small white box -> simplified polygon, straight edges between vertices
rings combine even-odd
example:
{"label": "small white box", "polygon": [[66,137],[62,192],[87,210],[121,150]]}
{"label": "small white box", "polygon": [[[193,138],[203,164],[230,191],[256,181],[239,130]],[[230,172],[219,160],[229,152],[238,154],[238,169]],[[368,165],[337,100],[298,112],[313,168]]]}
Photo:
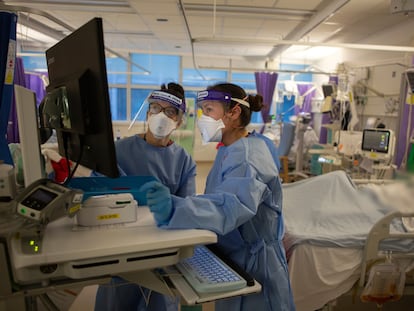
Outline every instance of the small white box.
{"label": "small white box", "polygon": [[112,224],[128,223],[137,221],[137,210],[138,206],[137,202],[130,193],[122,193],[118,194],[110,194],[90,197],[83,202],[81,208],[77,214],[77,224],[81,226],[94,226]]}
{"label": "small white box", "polygon": [[15,177],[14,172],[14,168],[13,166],[9,164],[1,163],[0,166],[0,197],[9,198],[13,199],[15,197],[16,191]]}

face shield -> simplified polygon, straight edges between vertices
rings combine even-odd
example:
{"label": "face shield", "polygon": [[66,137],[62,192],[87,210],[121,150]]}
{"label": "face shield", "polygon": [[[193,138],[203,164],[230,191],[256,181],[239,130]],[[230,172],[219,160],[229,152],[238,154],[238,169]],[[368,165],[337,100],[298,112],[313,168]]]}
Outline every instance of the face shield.
{"label": "face shield", "polygon": [[184,113],[186,109],[186,105],[185,100],[178,97],[174,95],[164,91],[153,91],[148,97],[147,99],[148,103],[160,102],[161,101],[166,102],[173,106]]}
{"label": "face shield", "polygon": [[149,94],[135,115],[128,128],[129,131],[133,126],[137,119],[144,119],[147,112],[151,103],[156,103],[161,101],[168,103],[180,111],[184,114],[186,109],[186,105],[185,100],[178,97],[163,90],[154,91]]}
{"label": "face shield", "polygon": [[225,104],[230,104],[231,100],[231,96],[230,94],[218,91],[208,90],[204,90],[206,91],[201,91],[197,93],[197,107],[201,109],[203,105],[204,102],[209,101],[219,101]]}
{"label": "face shield", "polygon": [[232,101],[250,108],[249,102],[248,104],[247,100],[246,102],[247,96],[245,98],[241,99],[236,98],[232,98],[230,94],[225,92],[210,90],[204,90],[206,91],[201,91],[197,93],[197,107],[201,109],[202,109],[203,103],[207,101],[219,101],[225,104],[225,105],[229,105]]}

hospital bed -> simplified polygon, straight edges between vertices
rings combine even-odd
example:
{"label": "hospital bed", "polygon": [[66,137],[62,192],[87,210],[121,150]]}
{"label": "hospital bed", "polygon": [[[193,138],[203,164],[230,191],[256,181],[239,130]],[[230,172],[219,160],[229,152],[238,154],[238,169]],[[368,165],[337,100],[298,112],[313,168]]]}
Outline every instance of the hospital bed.
{"label": "hospital bed", "polygon": [[[321,309],[356,288],[361,292],[371,263],[385,256],[385,251],[391,251],[392,258],[399,261],[403,269],[410,270],[414,261],[414,226],[411,218],[402,216],[414,216],[413,197],[412,191],[406,182],[398,182],[382,185],[374,184],[356,185],[344,171],[335,171],[330,173],[283,186],[284,217],[286,232],[284,240],[288,261],[291,284],[297,311],[308,311]],[[413,279],[408,275],[406,287]]]}

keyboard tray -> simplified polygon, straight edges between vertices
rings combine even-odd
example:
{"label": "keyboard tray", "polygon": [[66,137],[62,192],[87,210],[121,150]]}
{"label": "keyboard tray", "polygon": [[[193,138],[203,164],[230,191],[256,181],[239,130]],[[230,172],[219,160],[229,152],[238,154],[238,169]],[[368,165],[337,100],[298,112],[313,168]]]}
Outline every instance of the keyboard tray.
{"label": "keyboard tray", "polygon": [[252,294],[260,292],[262,288],[260,284],[256,281],[253,282],[256,283],[252,286],[247,286],[241,289],[232,291],[226,291],[217,293],[199,293],[195,291],[192,287],[186,280],[178,271],[175,266],[171,266],[166,269],[166,271],[169,275],[169,279],[174,286],[177,292],[181,297],[181,303],[187,305],[195,305],[217,300],[222,299],[244,295]]}
{"label": "keyboard tray", "polygon": [[[194,263],[194,259],[201,256],[201,258],[211,257],[216,261],[219,266],[223,265],[225,269],[229,269],[233,273],[238,274],[232,269],[237,267],[230,267],[224,261],[205,246],[197,246],[195,249],[195,254],[193,257],[185,259],[179,264],[167,268],[169,277],[170,280],[183,299],[186,304],[191,305],[242,295],[256,293],[261,291],[261,285],[249,276],[248,281],[247,280],[248,286],[246,286],[246,282],[244,279],[238,284],[206,284],[203,282],[197,282],[192,274],[192,271],[187,271],[186,265],[198,267],[198,262]],[[246,277],[245,273],[242,273],[244,278]],[[222,267],[215,267],[216,270]],[[238,268],[236,272],[240,272]],[[216,265],[214,262],[212,266]],[[199,276],[197,274],[196,280]]]}
{"label": "keyboard tray", "polygon": [[245,279],[241,276],[206,247],[204,246],[196,246],[192,257],[184,259],[175,266],[182,274],[190,284],[194,288],[196,292],[203,293],[208,293],[228,291],[240,289],[246,287],[247,283]]}

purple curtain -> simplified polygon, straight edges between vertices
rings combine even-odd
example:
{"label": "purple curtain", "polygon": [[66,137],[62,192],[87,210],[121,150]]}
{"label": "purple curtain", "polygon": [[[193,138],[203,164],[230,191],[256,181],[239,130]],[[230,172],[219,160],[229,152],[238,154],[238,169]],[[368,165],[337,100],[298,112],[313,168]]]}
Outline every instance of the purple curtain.
{"label": "purple curtain", "polygon": [[338,85],[338,76],[336,75],[332,75],[334,76],[329,76],[329,80],[328,83]]}
{"label": "purple curtain", "polygon": [[[34,74],[25,74],[25,72],[22,58],[17,57],[16,61],[14,77],[14,84],[22,86],[27,88],[33,91],[36,95],[37,104],[38,106],[46,93],[45,85],[40,75]],[[14,93],[13,94],[13,99],[11,107],[10,112],[9,120],[7,130],[7,139],[8,143],[19,143],[20,141],[19,136],[17,114],[15,102]]]}
{"label": "purple curtain", "polygon": [[[302,112],[311,113],[312,109],[311,103],[314,96],[316,89],[305,96],[302,106],[303,107],[295,106],[295,114],[301,113]],[[299,93],[302,96],[304,94],[313,87],[313,84],[297,84]]]}
{"label": "purple curtain", "polygon": [[[15,102],[14,90],[13,92],[12,103],[10,112],[8,125],[7,130],[7,139],[8,143],[18,143],[20,142],[18,129],[17,114]],[[24,70],[23,66],[23,62],[21,58],[17,57],[16,60],[14,76],[14,84],[19,85],[26,87]]]}
{"label": "purple curtain", "polygon": [[[322,126],[320,131],[319,142],[319,143],[324,144],[326,144],[328,140],[328,129]],[[331,115],[329,112],[325,112],[322,116],[321,124],[328,124],[332,123],[332,120]],[[335,84],[337,85],[338,83],[338,76],[334,75],[333,76],[329,76],[329,80],[328,83]]]}
{"label": "purple curtain", "polygon": [[[264,105],[261,111],[261,115],[264,123],[270,122],[270,118],[269,114],[272,103],[273,96],[278,76],[278,73],[262,72],[255,72],[255,77],[257,93],[263,96]],[[262,130],[264,130],[264,126],[263,128]]]}
{"label": "purple curtain", "polygon": [[[414,109],[412,106],[411,116],[410,113],[410,106],[406,102],[407,98],[408,97],[404,96],[403,105],[400,105],[400,112],[402,117],[401,120],[399,130],[399,134],[396,138],[396,151],[395,164],[400,167],[406,154],[406,150],[407,146],[406,142],[407,140],[407,134],[408,122],[409,118],[414,121]],[[411,128],[408,133],[413,133],[414,129],[414,122],[411,123]]]}
{"label": "purple curtain", "polygon": [[[400,105],[401,123],[400,121],[399,134],[396,138],[396,145],[397,143],[396,150],[395,163],[399,168],[402,163],[403,159],[406,154],[407,144],[406,146],[407,136],[408,121],[411,117],[411,120],[414,120],[414,110],[411,106],[411,116],[410,113],[410,106],[406,102],[407,98],[406,94],[402,100],[402,104]],[[414,129],[414,122],[411,122],[411,127],[409,133],[413,133]],[[412,69],[414,66],[414,57],[412,57]],[[405,88],[405,93],[407,90]]]}
{"label": "purple curtain", "polygon": [[42,76],[47,77],[47,76],[48,75],[44,74],[26,73],[25,76],[26,87],[31,90],[35,92],[37,105],[39,105],[41,101],[42,101],[46,94],[46,87],[45,82],[42,78]]}

